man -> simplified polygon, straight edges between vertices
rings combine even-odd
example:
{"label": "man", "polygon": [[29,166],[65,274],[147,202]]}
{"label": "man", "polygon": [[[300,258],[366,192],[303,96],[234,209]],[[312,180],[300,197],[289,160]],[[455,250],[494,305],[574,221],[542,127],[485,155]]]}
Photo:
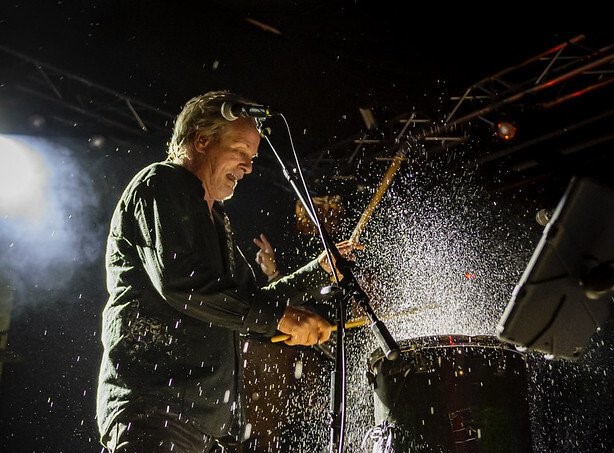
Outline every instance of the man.
{"label": "man", "polygon": [[[176,119],[166,161],[147,166],[134,177],[123,193],[112,218],[106,253],[107,282],[109,297],[103,313],[102,338],[104,349],[99,377],[97,414],[102,443],[112,453],[213,452],[226,442],[241,441],[246,437],[243,419],[241,337],[251,333],[270,337],[278,331],[290,335],[287,345],[311,345],[328,341],[332,327],[326,319],[298,305],[330,280],[324,254],[292,274],[275,280],[265,288],[258,288],[251,268],[233,241],[229,221],[224,212],[222,202],[232,196],[238,182],[252,171],[252,163],[258,152],[260,133],[253,118],[240,118],[231,122],[221,116],[221,104],[245,101],[232,93],[217,91],[190,99]],[[346,241],[337,246],[343,254],[349,254],[355,246]],[[270,244],[262,239],[257,242],[263,253],[270,252]]]}

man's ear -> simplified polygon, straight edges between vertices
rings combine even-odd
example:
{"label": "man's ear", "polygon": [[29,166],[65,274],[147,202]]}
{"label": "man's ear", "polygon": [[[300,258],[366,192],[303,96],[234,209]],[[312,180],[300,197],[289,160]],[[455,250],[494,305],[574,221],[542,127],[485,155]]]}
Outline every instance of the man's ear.
{"label": "man's ear", "polygon": [[198,152],[203,153],[205,150],[207,146],[210,141],[210,138],[206,136],[201,132],[203,131],[196,131],[196,132],[193,139],[193,143],[194,149]]}

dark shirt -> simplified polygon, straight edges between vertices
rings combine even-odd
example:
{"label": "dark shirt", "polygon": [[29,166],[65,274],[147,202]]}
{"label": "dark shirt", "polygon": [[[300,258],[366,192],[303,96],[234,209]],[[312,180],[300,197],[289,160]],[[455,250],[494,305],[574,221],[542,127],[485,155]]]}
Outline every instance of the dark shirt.
{"label": "dark shirt", "polygon": [[241,340],[245,334],[273,335],[286,304],[299,305],[328,280],[315,259],[294,273],[263,288],[257,286],[253,271],[233,240],[229,222],[219,202],[214,205],[214,222],[211,218],[200,180],[182,166],[170,163],[155,163],[140,171],[127,186],[114,212],[108,237],[106,257],[108,300],[103,313],[102,338],[104,349],[99,377],[97,409],[98,423],[103,441],[115,418],[154,411],[178,413],[204,433],[217,437],[228,436],[240,437],[243,422],[241,388],[242,373]]}

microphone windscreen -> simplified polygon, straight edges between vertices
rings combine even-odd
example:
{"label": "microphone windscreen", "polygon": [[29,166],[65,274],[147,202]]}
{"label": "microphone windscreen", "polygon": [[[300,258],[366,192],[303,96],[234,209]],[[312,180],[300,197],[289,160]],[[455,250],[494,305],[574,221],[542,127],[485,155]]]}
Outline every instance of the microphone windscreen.
{"label": "microphone windscreen", "polygon": [[233,113],[232,110],[233,104],[227,101],[222,104],[221,109],[221,114],[226,120],[231,121],[238,119],[238,116]]}

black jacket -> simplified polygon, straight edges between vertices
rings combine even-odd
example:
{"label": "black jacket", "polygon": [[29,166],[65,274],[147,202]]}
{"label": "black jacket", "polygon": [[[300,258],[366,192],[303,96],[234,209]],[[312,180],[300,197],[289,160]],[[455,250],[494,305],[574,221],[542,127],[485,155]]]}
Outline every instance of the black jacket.
{"label": "black jacket", "polygon": [[216,437],[231,435],[239,438],[243,421],[241,389],[241,336],[250,333],[272,336],[287,304],[299,304],[328,280],[315,260],[294,273],[264,288],[258,288],[251,268],[233,241],[229,223],[220,203],[216,203],[212,223],[200,180],[183,167],[169,163],[155,163],[140,171],[127,186],[114,212],[108,237],[106,257],[108,300],[103,313],[102,328],[103,354],[99,378],[97,402],[98,423],[103,441],[115,418],[153,411],[171,411],[185,417],[203,432]]}

